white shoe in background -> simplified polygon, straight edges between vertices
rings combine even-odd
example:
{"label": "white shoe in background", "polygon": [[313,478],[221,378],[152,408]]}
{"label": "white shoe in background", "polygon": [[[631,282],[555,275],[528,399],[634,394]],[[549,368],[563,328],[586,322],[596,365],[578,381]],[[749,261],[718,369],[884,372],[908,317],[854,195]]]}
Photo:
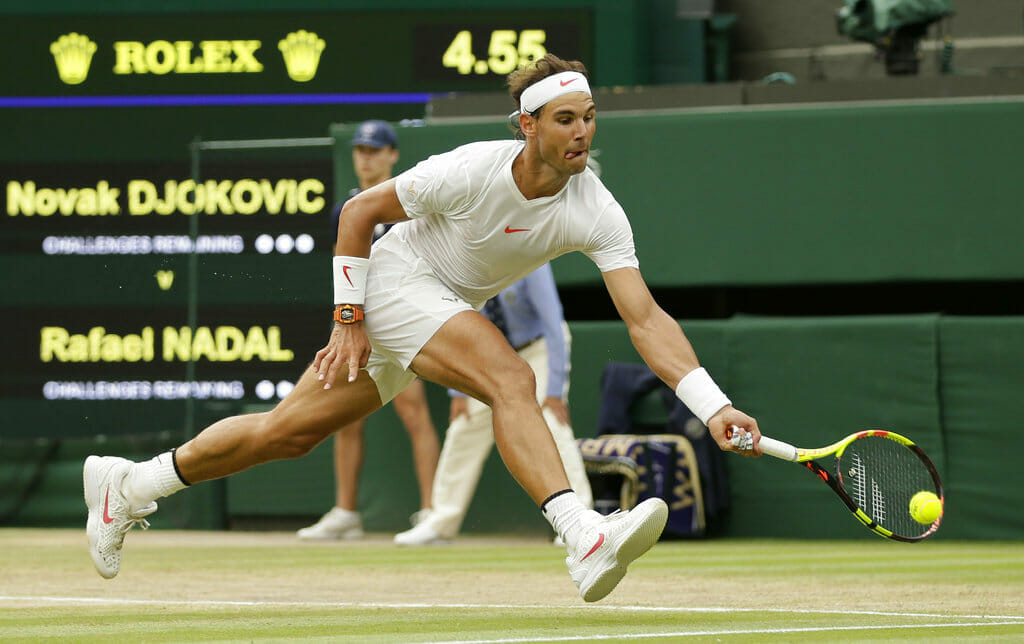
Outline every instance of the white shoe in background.
{"label": "white shoe in background", "polygon": [[409,519],[411,527],[415,527],[426,521],[432,513],[432,508],[423,508],[412,514]]}
{"label": "white shoe in background", "polygon": [[360,514],[340,508],[334,507],[313,525],[297,530],[297,537],[304,540],[360,539],[364,536]]}
{"label": "white shoe in background", "polygon": [[400,533],[396,534],[394,538],[394,544],[401,546],[414,546],[445,545],[450,544],[451,540],[443,537],[436,531],[426,523],[422,522],[411,529]]}

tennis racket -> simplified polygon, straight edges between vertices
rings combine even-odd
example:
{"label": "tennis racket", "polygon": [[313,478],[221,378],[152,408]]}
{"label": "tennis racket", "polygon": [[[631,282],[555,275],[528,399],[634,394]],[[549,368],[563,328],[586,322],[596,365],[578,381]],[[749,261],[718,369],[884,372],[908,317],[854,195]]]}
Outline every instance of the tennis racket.
{"label": "tennis racket", "polygon": [[[803,449],[762,435],[759,445],[764,453],[780,459],[801,464],[823,481],[836,493],[857,519],[878,535],[890,539],[907,542],[919,541],[935,533],[941,524],[942,513],[930,524],[919,523],[910,514],[911,497],[922,491],[934,493],[944,505],[943,487],[935,467],[925,453],[910,439],[892,432],[881,430],[868,430],[852,434],[833,444],[817,449]],[[736,448],[748,450],[752,448],[752,435],[735,426],[727,430],[726,436]],[[835,460],[833,471],[829,471],[815,460],[834,454]]]}

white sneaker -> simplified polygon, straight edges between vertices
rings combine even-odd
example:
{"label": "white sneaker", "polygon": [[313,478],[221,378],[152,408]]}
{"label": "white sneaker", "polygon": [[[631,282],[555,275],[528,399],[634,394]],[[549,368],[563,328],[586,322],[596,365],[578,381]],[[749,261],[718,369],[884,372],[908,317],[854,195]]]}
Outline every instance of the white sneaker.
{"label": "white sneaker", "polygon": [[409,519],[411,527],[415,527],[426,521],[432,513],[432,508],[423,508],[412,514]]}
{"label": "white sneaker", "polygon": [[85,461],[83,469],[84,498],[88,509],[87,532],[92,560],[100,575],[110,580],[119,573],[124,538],[128,530],[138,524],[145,530],[150,525],[144,518],[157,510],[157,504],[153,502],[143,508],[131,509],[120,487],[132,464],[130,460],[114,457],[89,456]]}
{"label": "white sneaker", "polygon": [[627,512],[618,512],[605,517],[584,529],[574,549],[570,551],[566,559],[571,577],[578,588],[583,599],[588,602],[598,601],[608,595],[624,576],[630,563],[645,553],[656,543],[664,528],[668,515],[668,505],[661,499],[651,497]]}
{"label": "white sneaker", "polygon": [[360,514],[339,508],[335,506],[314,524],[296,531],[299,539],[309,540],[352,539],[359,539],[364,536]]}
{"label": "white sneaker", "polygon": [[411,529],[400,533],[396,534],[394,538],[394,543],[399,546],[414,546],[445,545],[450,544],[451,540],[443,537],[435,530],[425,523],[421,522]]}

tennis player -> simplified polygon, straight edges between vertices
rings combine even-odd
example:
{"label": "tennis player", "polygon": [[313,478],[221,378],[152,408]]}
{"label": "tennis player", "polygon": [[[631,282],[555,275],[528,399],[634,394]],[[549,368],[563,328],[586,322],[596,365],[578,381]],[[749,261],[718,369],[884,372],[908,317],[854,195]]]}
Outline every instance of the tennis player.
{"label": "tennis player", "polygon": [[[736,450],[725,437],[726,428],[734,424],[754,435],[754,449],[742,453],[759,454],[757,421],[735,408],[701,365],[679,325],[655,303],[639,271],[630,225],[621,207],[586,164],[595,129],[595,105],[582,62],[562,60],[551,54],[509,75],[509,92],[519,107],[517,119],[523,140],[476,142],[427,159],[406,172],[349,200],[341,213],[334,264],[335,328],[291,393],[269,412],[223,418],[178,448],[140,464],[114,457],[89,456],[83,469],[91,556],[102,577],[118,574],[125,532],[156,510],[156,500],[196,483],[228,476],[264,462],[305,455],[337,429],[379,409],[418,376],[472,396],[492,407],[495,441],[505,465],[566,544],[568,569],[584,601],[598,601],[614,589],[631,563],[659,539],[669,509],[661,499],[648,499],[630,510],[605,517],[584,507],[571,488],[536,398],[533,373],[495,326],[476,311],[491,297],[551,259],[572,251],[581,251],[595,263],[640,355],[707,426],[722,450]],[[409,220],[407,225],[395,226],[370,249],[374,226]]]}

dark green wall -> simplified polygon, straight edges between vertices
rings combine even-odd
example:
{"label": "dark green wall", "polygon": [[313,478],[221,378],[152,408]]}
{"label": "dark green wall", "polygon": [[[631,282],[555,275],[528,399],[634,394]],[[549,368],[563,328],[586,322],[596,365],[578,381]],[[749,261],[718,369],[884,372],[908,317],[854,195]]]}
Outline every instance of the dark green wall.
{"label": "dark green wall", "polygon": [[[600,116],[596,146],[604,180],[630,213],[644,274],[652,284],[804,284],[1021,278],[1024,262],[1006,246],[1021,230],[1014,196],[1016,127],[1024,102],[931,104]],[[977,501],[996,502],[1008,494],[987,482],[981,459],[962,446],[977,434],[968,420],[981,413],[995,424],[1007,414],[1020,376],[1004,373],[1005,388],[985,389],[1002,364],[1008,369],[1022,357],[1020,318],[946,318],[936,315],[794,319],[746,317],[684,324],[702,359],[740,406],[758,416],[766,433],[802,445],[819,445],[862,428],[883,427],[910,435],[930,452],[945,476],[951,505],[943,536],[1014,538],[1024,534],[1024,525],[977,518]],[[780,462],[729,460],[736,505],[728,533],[752,536],[856,536],[862,530],[814,479]],[[578,436],[589,435],[595,425],[600,371],[609,360],[639,360],[620,322],[574,323],[573,415]],[[402,169],[423,157],[473,140],[508,137],[503,119],[401,129]],[[584,257],[556,260],[556,274],[563,289],[598,283],[598,274]],[[336,186],[351,176],[350,125],[334,126]],[[528,504],[523,515],[495,522],[471,514],[468,530],[540,524]],[[487,493],[514,498],[515,485],[494,462],[484,483]],[[405,464],[381,477],[387,484],[400,479],[408,510],[416,501],[410,470]],[[660,155],[680,158],[679,164],[639,164]],[[989,407],[974,404],[974,390],[984,390]],[[381,529],[401,529],[401,523],[382,518]],[[391,427],[389,435],[403,445],[401,430]],[[835,521],[812,521],[818,515],[835,517]]]}
{"label": "dark green wall", "polygon": [[[637,114],[599,113],[593,152],[602,169],[602,179],[624,207],[632,223],[642,270],[652,286],[720,286],[871,283],[915,281],[1024,279],[1024,263],[1018,248],[1022,233],[1018,158],[1024,146],[1024,101],[973,100],[919,104],[770,108]],[[421,158],[473,140],[509,138],[504,118],[467,123],[447,122],[401,130],[401,167],[408,167]],[[556,261],[556,273],[561,286],[600,285],[600,278],[587,258],[577,254]],[[336,186],[352,172],[348,145],[350,125],[331,128],[337,139]]]}

